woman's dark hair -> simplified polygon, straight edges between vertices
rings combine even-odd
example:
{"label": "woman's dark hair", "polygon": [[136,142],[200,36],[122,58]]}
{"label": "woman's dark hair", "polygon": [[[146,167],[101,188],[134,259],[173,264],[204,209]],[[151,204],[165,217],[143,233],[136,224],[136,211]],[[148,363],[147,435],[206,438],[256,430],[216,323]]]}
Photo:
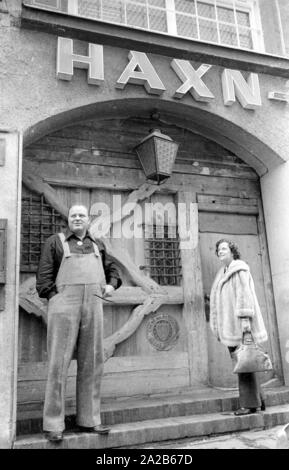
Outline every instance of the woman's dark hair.
{"label": "woman's dark hair", "polygon": [[216,254],[218,257],[218,248],[221,243],[227,243],[229,247],[229,248],[233,255],[233,259],[240,259],[241,257],[241,256],[238,245],[230,240],[226,239],[220,239],[216,244]]}

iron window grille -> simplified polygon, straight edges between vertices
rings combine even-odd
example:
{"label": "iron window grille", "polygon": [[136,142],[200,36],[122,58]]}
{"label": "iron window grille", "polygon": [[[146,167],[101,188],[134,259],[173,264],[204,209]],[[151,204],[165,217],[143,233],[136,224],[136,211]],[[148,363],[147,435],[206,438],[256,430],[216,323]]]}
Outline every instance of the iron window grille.
{"label": "iron window grille", "polygon": [[67,224],[60,214],[56,211],[47,203],[42,195],[40,196],[32,194],[23,197],[22,202],[21,227],[21,259],[20,263],[22,272],[36,272],[38,267],[39,262],[42,249],[45,242],[48,237],[55,233],[61,232]]}
{"label": "iron window grille", "polygon": [[253,50],[264,52],[264,43],[259,8],[259,0],[25,0],[24,4],[39,8],[91,19],[160,33],[208,43],[215,43],[235,48]]}
{"label": "iron window grille", "polygon": [[182,275],[181,274],[181,261],[179,243],[176,228],[175,226],[161,225],[145,225],[145,255],[146,267],[150,274],[151,278],[161,285],[166,285],[177,286],[181,284]]}

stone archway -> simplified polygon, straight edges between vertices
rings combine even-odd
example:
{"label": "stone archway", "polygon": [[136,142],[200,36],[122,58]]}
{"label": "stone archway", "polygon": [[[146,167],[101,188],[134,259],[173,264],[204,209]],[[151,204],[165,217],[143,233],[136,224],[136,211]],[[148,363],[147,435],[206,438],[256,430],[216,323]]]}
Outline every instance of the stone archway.
{"label": "stone archway", "polygon": [[159,116],[159,121],[164,123],[173,124],[201,135],[208,138],[230,150],[249,165],[261,176],[285,162],[280,156],[252,133],[233,123],[214,112],[181,103],[176,103],[169,101],[151,98],[127,98],[96,103],[68,110],[39,122],[24,131],[24,147],[46,134],[81,121],[98,118],[103,120],[113,118],[127,118],[131,116],[152,116],[156,111]]}

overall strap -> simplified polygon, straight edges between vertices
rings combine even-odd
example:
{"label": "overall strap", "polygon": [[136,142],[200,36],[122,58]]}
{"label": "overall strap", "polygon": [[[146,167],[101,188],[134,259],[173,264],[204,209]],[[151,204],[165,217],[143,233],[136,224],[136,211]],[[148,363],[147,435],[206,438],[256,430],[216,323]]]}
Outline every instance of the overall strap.
{"label": "overall strap", "polygon": [[65,235],[61,232],[62,233],[58,233],[58,235],[61,241],[63,247],[64,255],[65,258],[70,257],[71,255],[68,242],[67,241],[65,238]]}
{"label": "overall strap", "polygon": [[93,245],[95,256],[98,257],[100,256],[99,250],[97,245],[93,240]]}

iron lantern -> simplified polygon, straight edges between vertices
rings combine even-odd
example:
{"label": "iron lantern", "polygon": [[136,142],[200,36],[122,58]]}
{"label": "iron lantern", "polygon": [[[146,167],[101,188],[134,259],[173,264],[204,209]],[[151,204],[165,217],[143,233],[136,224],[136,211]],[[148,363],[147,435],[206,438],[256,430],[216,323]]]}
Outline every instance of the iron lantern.
{"label": "iron lantern", "polygon": [[147,179],[155,181],[159,184],[171,176],[173,167],[176,157],[179,144],[172,140],[172,138],[164,134],[158,129],[153,129],[135,148],[142,167]]}

